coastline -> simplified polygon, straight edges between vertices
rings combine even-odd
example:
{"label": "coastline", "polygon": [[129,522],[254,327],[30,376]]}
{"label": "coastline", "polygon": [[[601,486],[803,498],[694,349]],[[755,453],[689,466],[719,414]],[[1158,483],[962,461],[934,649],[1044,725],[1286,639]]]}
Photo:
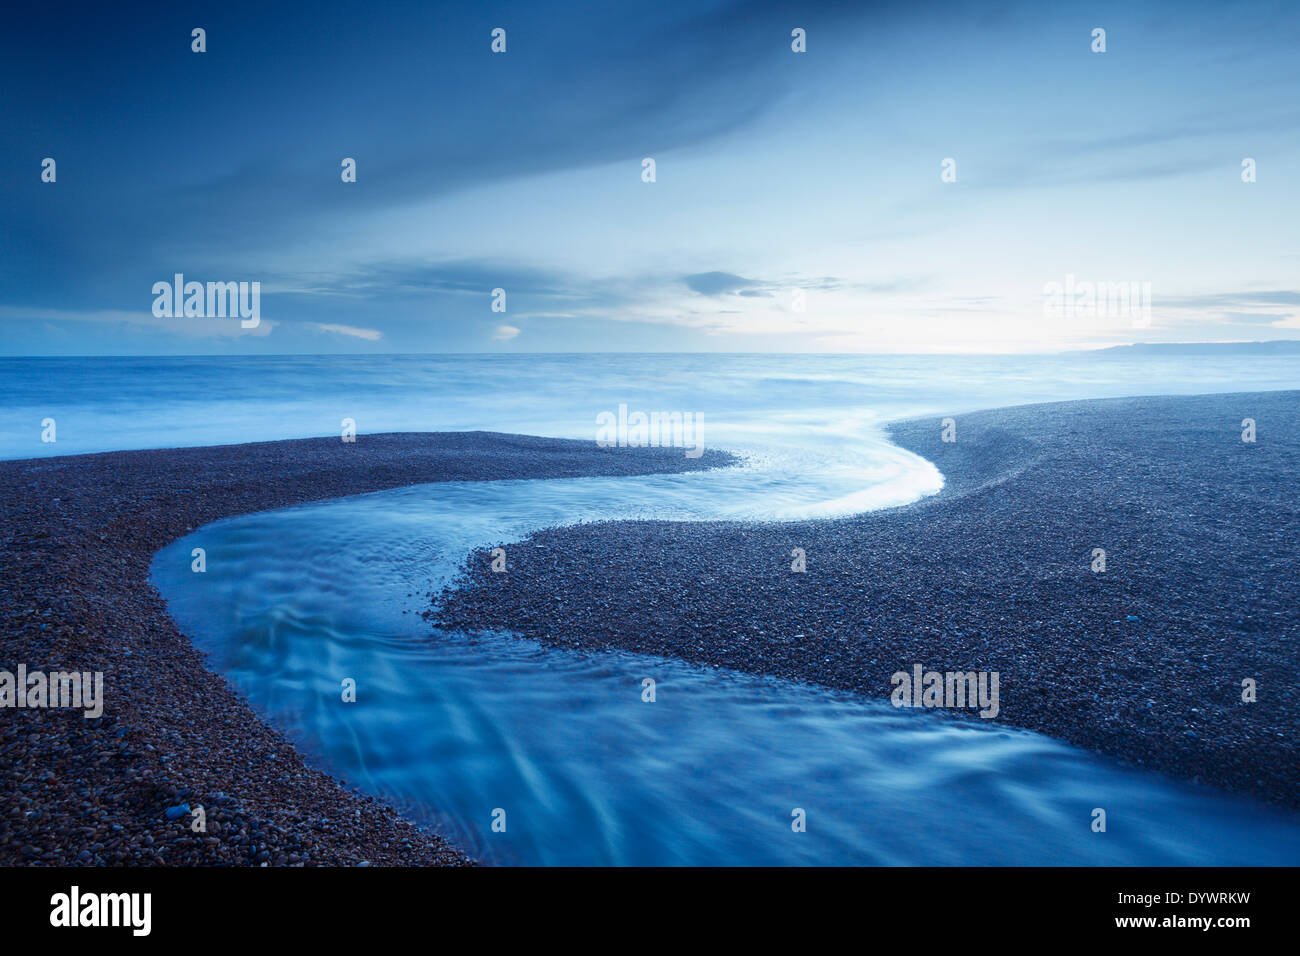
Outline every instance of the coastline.
{"label": "coastline", "polygon": [[[327,438],[0,461],[0,563],[8,572],[0,582],[0,670],[104,672],[104,712],[99,719],[86,719],[80,709],[0,709],[0,865],[178,865],[466,865],[474,862],[438,836],[420,831],[390,807],[312,768],[278,732],[264,723],[177,628],[149,578],[150,561],[160,548],[200,526],[230,516],[426,482],[675,472],[730,464],[731,455],[711,451],[689,460],[677,449],[599,449],[592,442],[469,432],[361,435],[352,445]],[[204,806],[208,832],[191,833],[189,812],[168,818],[167,810]]]}
{"label": "coastline", "polygon": [[[946,477],[943,491],[907,506],[840,519],[780,523],[615,521],[542,531],[511,545],[509,574],[485,573],[486,561],[471,560],[457,587],[437,595],[426,616],[443,629],[508,631],[555,646],[627,650],[823,685],[889,701],[892,674],[913,668],[999,671],[1002,720],[1137,765],[1294,809],[1300,806],[1300,691],[1293,680],[1300,649],[1299,508],[1293,499],[1300,453],[1300,391],[1075,401],[995,409],[956,416],[957,442],[942,442],[939,417],[891,424],[893,441],[933,462]],[[806,572],[791,572],[793,548],[806,551]],[[1245,417],[1258,423],[1256,443],[1241,440]],[[1106,571],[1092,570],[1093,548],[1106,549]],[[1246,677],[1257,682],[1257,701],[1242,701]]]}
{"label": "coastline", "polygon": [[[887,701],[892,673],[912,666],[1001,672],[1001,720],[1133,763],[1295,809],[1300,766],[1296,742],[1300,582],[1294,573],[1300,510],[1288,497],[1300,452],[1300,392],[1070,401],[957,415],[957,442],[942,443],[938,417],[892,424],[893,441],[935,463],[946,477],[942,492],[906,506],[840,519],[777,523],[607,522],[543,531],[512,545],[509,574],[470,573],[427,615],[446,628],[506,630],[556,646],[624,649],[824,685]],[[311,768],[280,734],[263,722],[179,631],[147,578],[154,553],[172,540],[219,518],[425,482],[666,472],[726,465],[725,452],[687,460],[675,449],[597,449],[592,443],[479,433],[362,435],[355,445],[320,439],[0,461],[5,536],[0,542],[4,669],[104,671],[107,705],[98,721],[69,710],[4,710],[0,720],[0,864],[467,865],[472,859],[403,819],[398,811]],[[209,833],[197,834],[165,811],[181,804],[206,807]],[[1108,570],[1094,574],[1088,560],[1095,546],[1107,547]],[[1240,678],[1258,680],[1258,702],[1240,702]],[[807,550],[807,572],[789,572],[793,547]],[[1258,442],[1241,442],[1243,417],[1258,421]]]}

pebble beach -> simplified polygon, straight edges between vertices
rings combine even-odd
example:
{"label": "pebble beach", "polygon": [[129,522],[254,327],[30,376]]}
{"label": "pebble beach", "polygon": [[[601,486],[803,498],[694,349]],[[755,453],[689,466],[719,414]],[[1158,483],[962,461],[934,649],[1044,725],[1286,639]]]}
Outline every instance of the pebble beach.
{"label": "pebble beach", "polygon": [[[1300,649],[1300,508],[1296,503],[1296,465],[1300,458],[1300,391],[1084,401],[1023,406],[955,416],[955,441],[944,441],[941,417],[895,423],[888,429],[894,442],[934,462],[946,478],[943,491],[908,506],[835,520],[765,523],[618,522],[545,530],[511,546],[509,574],[490,574],[484,555],[473,555],[458,586],[435,596],[427,616],[443,629],[504,630],[551,645],[587,649],[616,648],[842,689],[889,701],[892,674],[914,668],[1001,673],[1001,720],[1140,766],[1291,808],[1300,806],[1300,691],[1295,678]],[[968,712],[928,710],[923,717],[982,720]],[[792,571],[794,548],[806,554],[806,571]],[[1246,418],[1256,423],[1255,442],[1242,441]],[[1245,701],[1245,680],[1255,681],[1256,700]],[[1094,570],[1097,548],[1105,551],[1104,571]]]}
{"label": "pebble beach", "polygon": [[[473,861],[436,836],[420,831],[391,808],[309,767],[282,735],[262,722],[176,627],[147,575],[154,552],[171,541],[218,518],[425,482],[637,474],[705,468],[730,463],[729,456],[713,451],[693,461],[670,449],[599,449],[593,443],[473,433],[360,435],[354,443],[323,439],[111,453],[0,462],[0,567],[0,670],[103,672],[103,716],[88,720],[80,709],[0,709],[0,865],[467,865]],[[193,810],[203,807],[207,831],[192,832]]]}
{"label": "pebble beach", "polygon": [[[947,430],[939,416],[890,424],[892,441],[936,464],[945,478],[942,491],[909,505],[840,519],[787,522],[599,522],[545,530],[510,545],[509,573],[493,573],[487,550],[469,556],[456,587],[435,595],[425,617],[445,630],[502,630],[555,647],[627,650],[890,699],[892,674],[913,669],[998,671],[1002,693],[996,721],[1043,733],[1120,761],[1289,808],[1300,806],[1296,668],[1300,627],[1294,463],[1300,459],[1300,392],[1058,402],[957,415]],[[426,482],[665,473],[737,464],[720,450],[693,460],[672,449],[598,448],[595,443],[476,433],[362,435],[355,444],[319,439],[1,461],[3,670],[103,672],[104,716],[88,720],[76,709],[6,709],[0,713],[0,863],[47,865],[473,865],[468,855],[404,819],[397,810],[312,768],[277,730],[263,722],[175,625],[149,579],[150,560],[167,543],[224,517]],[[938,710],[917,719],[983,720],[972,712]],[[191,812],[206,813],[206,832],[191,831]],[[1255,442],[1241,440],[1246,418],[1256,423]],[[1255,700],[1244,700],[1244,680],[1254,681]]]}

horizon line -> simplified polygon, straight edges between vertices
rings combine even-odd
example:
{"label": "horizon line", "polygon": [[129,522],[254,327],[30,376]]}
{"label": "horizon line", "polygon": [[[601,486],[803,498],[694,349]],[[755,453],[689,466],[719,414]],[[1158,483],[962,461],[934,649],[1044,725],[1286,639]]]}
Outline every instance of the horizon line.
{"label": "horizon line", "polygon": [[1161,342],[1137,342],[1081,348],[1016,352],[911,352],[907,351],[881,352],[840,351],[836,352],[734,351],[671,350],[667,351],[617,350],[538,350],[502,351],[468,350],[391,352],[308,352],[112,353],[74,354],[0,353],[0,359],[46,358],[57,359],[100,358],[215,358],[328,357],[354,356],[359,357],[402,357],[460,355],[503,357],[529,355],[640,355],[651,356],[674,355],[732,355],[761,356],[765,355],[835,357],[841,356],[888,357],[1004,357],[1085,354],[1140,347],[1166,348],[1192,346],[1300,345],[1300,337],[1283,339]]}

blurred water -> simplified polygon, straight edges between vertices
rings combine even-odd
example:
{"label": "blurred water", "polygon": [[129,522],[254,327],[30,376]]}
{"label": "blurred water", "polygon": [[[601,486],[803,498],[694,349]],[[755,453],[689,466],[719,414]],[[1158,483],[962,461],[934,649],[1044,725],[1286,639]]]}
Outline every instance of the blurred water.
{"label": "blurred water", "polygon": [[[432,630],[417,616],[473,545],[516,537],[533,522],[563,523],[620,506],[622,478],[426,485],[230,519],[202,529],[158,553],[152,573],[176,620],[247,697],[321,766],[394,804],[488,862],[536,864],[928,864],[1293,865],[1300,861],[1300,819],[1117,764],[1036,734],[950,720],[826,690],[627,653],[581,654],[497,634],[476,640]],[[191,547],[207,550],[207,573],[190,572]],[[1089,830],[1095,806],[1109,814],[1106,834]],[[807,833],[790,830],[794,807],[807,812]],[[341,702],[341,681],[357,681],[357,702]],[[644,678],[656,680],[656,701],[641,701]],[[506,833],[490,829],[496,808],[506,811]]]}
{"label": "blurred water", "polygon": [[[359,432],[484,429],[556,437],[595,438],[595,416],[624,402],[634,409],[691,411],[703,414],[709,443],[755,435],[798,441],[808,430],[826,438],[861,432],[863,427],[914,414],[944,414],[1028,402],[1144,394],[1173,394],[1300,387],[1300,355],[1202,355],[1185,357],[1102,352],[1053,356],[655,355],[521,355],[0,358],[0,458],[339,435],[341,418],[355,418]],[[56,418],[58,443],[41,442],[41,419]]]}
{"label": "blurred water", "polygon": [[[739,451],[748,463],[743,470],[711,473],[705,482],[687,478],[630,483],[625,497],[648,512],[666,508],[689,517],[797,518],[839,515],[904,503],[941,488],[942,478],[929,463],[888,443],[879,429],[888,420],[922,414],[947,415],[975,409],[1039,401],[1142,394],[1170,394],[1300,387],[1300,355],[1141,356],[1124,353],[1074,353],[1056,356],[868,356],[744,355],[300,356],[125,358],[0,358],[0,457],[16,458],[122,449],[230,443],[339,434],[343,418],[354,419],[360,436],[381,431],[483,430],[596,440],[596,417],[626,404],[631,411],[676,411],[701,416],[704,445]],[[42,420],[55,419],[57,442],[42,442]]]}
{"label": "blurred water", "polygon": [[[596,415],[619,407],[702,415],[705,444],[742,453],[743,467],[683,475],[427,485],[220,521],[159,552],[152,572],[179,623],[253,702],[324,767],[394,802],[488,861],[531,863],[927,863],[1294,864],[1300,861],[1300,822],[1252,804],[1127,769],[1037,735],[944,720],[824,690],[618,653],[577,655],[498,635],[478,640],[432,631],[415,616],[473,547],[520,538],[538,527],[620,517],[785,519],[850,513],[910,501],[942,486],[931,464],[886,442],[879,426],[890,419],[1046,400],[1300,387],[1297,356],[1145,356],[1109,354],[1025,357],[722,356],[717,355],[308,357],[152,359],[0,359],[0,454],[7,457],[337,435],[343,418],[355,418],[359,432],[479,429],[594,440]],[[358,681],[358,702],[342,704],[338,687],[346,676]],[[1109,812],[1108,833],[1090,832],[1093,807]],[[191,574],[189,552],[205,547],[208,572]],[[808,811],[808,832],[789,829],[794,807]],[[57,444],[39,441],[46,416],[57,421]],[[640,700],[644,677],[657,680],[658,701]],[[495,807],[507,812],[507,832],[490,830]]]}

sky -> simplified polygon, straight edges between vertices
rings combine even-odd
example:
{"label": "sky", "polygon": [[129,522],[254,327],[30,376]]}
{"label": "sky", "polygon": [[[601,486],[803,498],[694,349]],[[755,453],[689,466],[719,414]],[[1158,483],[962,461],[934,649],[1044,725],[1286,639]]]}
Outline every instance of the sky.
{"label": "sky", "polygon": [[[658,0],[654,3],[325,3],[263,3],[15,8],[0,27],[0,355],[653,351],[1041,352],[1131,343],[1300,339],[1300,3],[809,3]],[[156,315],[154,285],[181,273],[187,281],[260,283],[260,319]],[[1087,299],[1088,288],[1131,291],[1104,309]],[[356,160],[356,182],[343,182],[343,159]],[[492,51],[494,29],[505,30],[505,52]],[[194,52],[193,29],[205,30],[206,50]]]}

